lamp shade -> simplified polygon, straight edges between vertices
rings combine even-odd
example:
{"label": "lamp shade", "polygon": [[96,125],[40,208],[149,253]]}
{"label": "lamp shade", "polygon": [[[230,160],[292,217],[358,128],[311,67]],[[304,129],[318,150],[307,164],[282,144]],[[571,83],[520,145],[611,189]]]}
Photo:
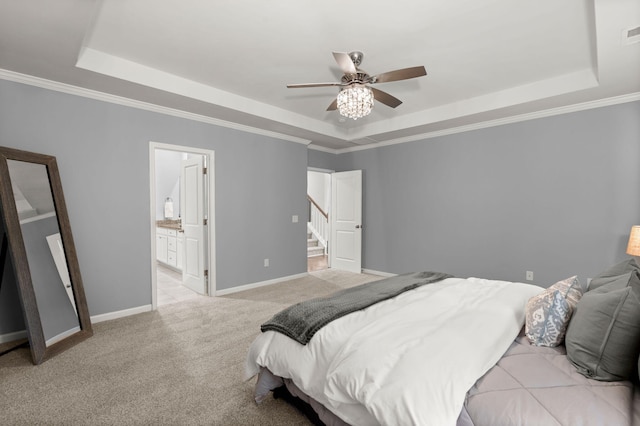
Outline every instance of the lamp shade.
{"label": "lamp shade", "polygon": [[633,226],[630,235],[627,249],[626,253],[633,256],[640,256],[640,226]]}

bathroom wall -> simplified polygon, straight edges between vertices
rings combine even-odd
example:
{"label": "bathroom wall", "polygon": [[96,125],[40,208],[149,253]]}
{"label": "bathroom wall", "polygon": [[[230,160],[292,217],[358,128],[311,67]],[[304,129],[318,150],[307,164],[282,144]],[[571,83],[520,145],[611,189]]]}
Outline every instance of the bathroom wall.
{"label": "bathroom wall", "polygon": [[160,220],[165,219],[164,212],[164,205],[167,197],[171,198],[173,202],[174,219],[178,219],[180,215],[180,184],[181,162],[185,155],[181,152],[168,150],[156,149],[155,153],[156,179],[156,219]]}

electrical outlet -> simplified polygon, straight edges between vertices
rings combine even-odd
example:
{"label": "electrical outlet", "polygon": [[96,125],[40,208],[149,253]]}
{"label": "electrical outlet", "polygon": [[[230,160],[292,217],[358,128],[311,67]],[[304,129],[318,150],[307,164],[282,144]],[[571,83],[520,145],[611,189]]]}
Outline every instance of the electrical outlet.
{"label": "electrical outlet", "polygon": [[293,215],[292,218],[292,223],[298,223],[298,215]]}
{"label": "electrical outlet", "polygon": [[531,271],[526,271],[526,280],[531,281],[533,280],[533,272]]}
{"label": "electrical outlet", "polygon": [[269,267],[269,260],[270,259],[266,258],[264,260],[264,267]]}

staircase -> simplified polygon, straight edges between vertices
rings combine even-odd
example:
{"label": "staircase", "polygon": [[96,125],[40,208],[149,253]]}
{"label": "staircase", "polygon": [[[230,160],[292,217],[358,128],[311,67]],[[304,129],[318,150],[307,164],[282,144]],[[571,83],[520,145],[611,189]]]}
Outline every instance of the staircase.
{"label": "staircase", "polygon": [[323,246],[321,246],[317,238],[309,231],[307,234],[307,249],[308,257],[321,256],[325,255],[325,250]]}
{"label": "staircase", "polygon": [[328,213],[324,212],[320,206],[307,194],[307,198],[309,203],[309,220],[307,224],[307,243],[308,257],[323,256],[327,254],[328,238]]}

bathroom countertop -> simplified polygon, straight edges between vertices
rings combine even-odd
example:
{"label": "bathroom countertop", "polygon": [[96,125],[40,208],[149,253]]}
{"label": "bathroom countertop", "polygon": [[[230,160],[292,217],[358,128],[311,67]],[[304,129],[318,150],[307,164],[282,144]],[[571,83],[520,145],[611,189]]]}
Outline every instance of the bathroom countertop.
{"label": "bathroom countertop", "polygon": [[156,226],[164,228],[180,230],[181,228],[181,220],[177,219],[179,220],[157,220],[156,222]]}

